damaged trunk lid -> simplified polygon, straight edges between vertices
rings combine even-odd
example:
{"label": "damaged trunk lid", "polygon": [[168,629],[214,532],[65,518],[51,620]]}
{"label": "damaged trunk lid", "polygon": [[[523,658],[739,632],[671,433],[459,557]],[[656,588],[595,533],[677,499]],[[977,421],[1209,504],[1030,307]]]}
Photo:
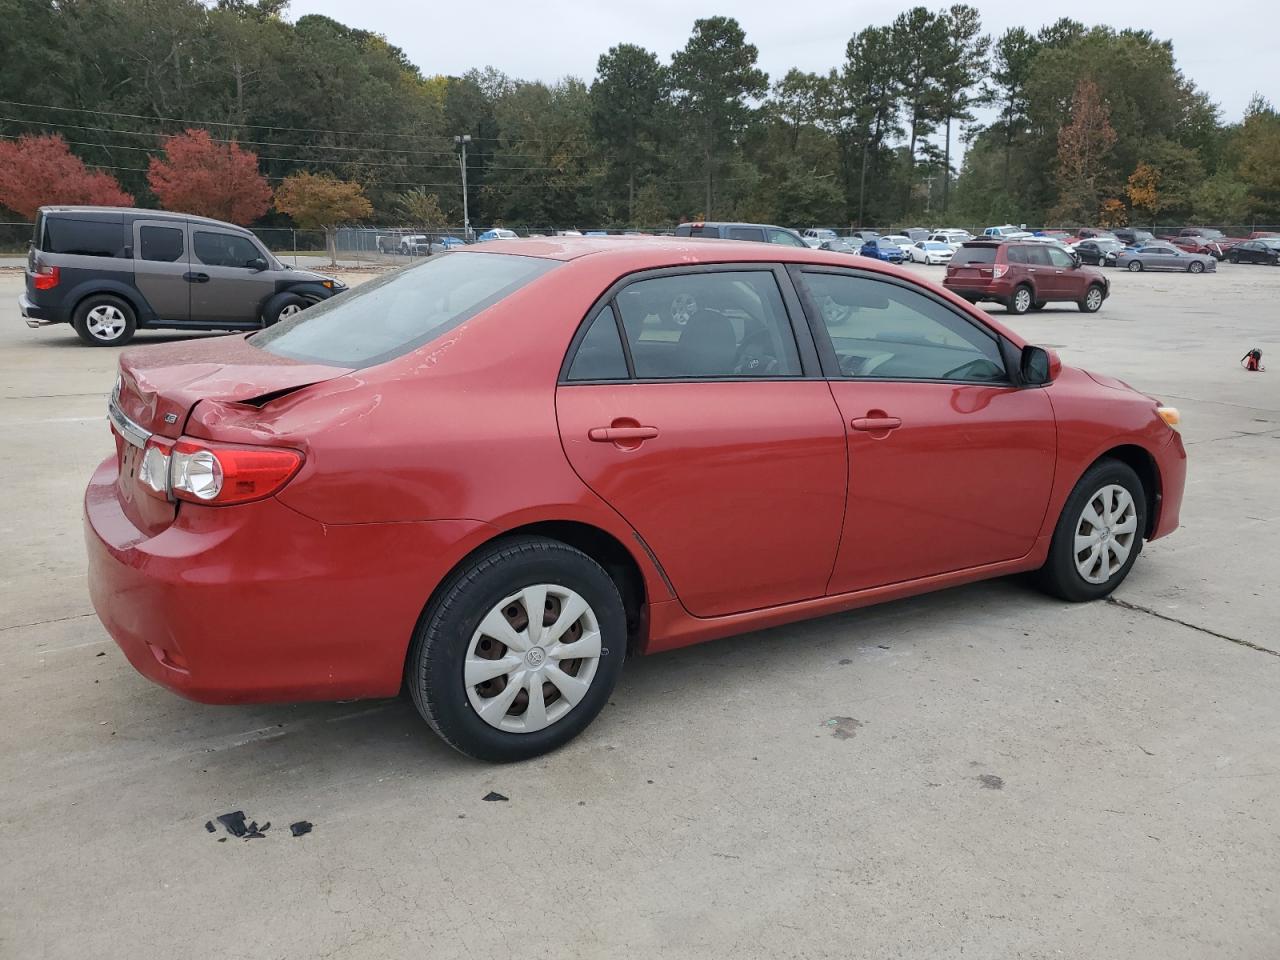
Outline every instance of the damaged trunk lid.
{"label": "damaged trunk lid", "polygon": [[193,409],[203,400],[261,406],[311,385],[349,374],[350,368],[302,362],[262,351],[251,345],[243,335],[231,335],[127,350],[120,358],[119,373],[107,411],[116,443],[118,468],[117,495],[127,516],[147,537],[157,534],[175,519],[177,503],[159,496],[145,484],[144,459],[148,440],[153,436],[174,440],[181,437]]}

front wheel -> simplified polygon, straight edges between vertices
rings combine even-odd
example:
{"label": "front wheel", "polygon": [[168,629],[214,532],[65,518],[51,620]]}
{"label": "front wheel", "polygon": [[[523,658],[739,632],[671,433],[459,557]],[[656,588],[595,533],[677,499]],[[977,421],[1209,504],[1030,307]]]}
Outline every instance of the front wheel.
{"label": "front wheel", "polygon": [[1102,288],[1095,284],[1089,287],[1084,297],[1078,304],[1079,308],[1082,312],[1091,313],[1097,312],[1100,308],[1104,299]]}
{"label": "front wheel", "polygon": [[1239,256],[1235,254],[1233,254],[1228,257],[1229,262],[1233,264],[1238,264],[1241,262]]}
{"label": "front wheel", "polygon": [[1204,270],[1204,264],[1198,261],[1193,261],[1188,268],[1188,272],[1195,274],[1202,273]]}
{"label": "front wheel", "polygon": [[1046,562],[1039,572],[1040,585],[1048,592],[1065,600],[1076,602],[1098,599],[1111,593],[1127,576],[1140,552],[1146,527],[1146,496],[1141,480],[1132,468],[1119,460],[1103,459],[1089,468],[1069,496],[1058,521]]}
{"label": "front wheel", "polygon": [[1142,272],[1143,268],[1143,265],[1141,261],[1134,260],[1129,263],[1127,269],[1131,272]]}
{"label": "front wheel", "polygon": [[406,682],[416,707],[432,728],[452,747],[481,761],[506,762],[528,759],[561,747],[583,730],[604,707],[622,669],[627,643],[626,617],[617,586],[602,567],[584,553],[558,541],[524,537],[496,542],[473,556],[446,581],[418,626],[406,662]]}

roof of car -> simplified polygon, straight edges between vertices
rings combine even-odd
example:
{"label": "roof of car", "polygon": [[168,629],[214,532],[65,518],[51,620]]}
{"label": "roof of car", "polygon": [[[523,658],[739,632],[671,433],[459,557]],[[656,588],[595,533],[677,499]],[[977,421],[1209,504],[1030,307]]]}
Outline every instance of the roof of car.
{"label": "roof of car", "polygon": [[144,217],[148,219],[161,220],[173,219],[205,224],[250,233],[247,228],[223,221],[187,213],[151,209],[82,205],[52,205],[39,208],[42,214],[75,214],[110,215],[112,219],[117,216]]}
{"label": "roof of car", "polygon": [[[817,249],[756,242],[694,237],[642,237],[610,236],[606,237],[554,237],[488,241],[481,246],[468,247],[465,252],[513,254],[565,261],[591,256],[607,257],[627,262],[629,269],[646,269],[670,265],[731,262],[775,262],[780,260],[849,266],[849,257],[844,254],[831,254]],[[874,266],[874,261],[867,261],[865,266]]]}

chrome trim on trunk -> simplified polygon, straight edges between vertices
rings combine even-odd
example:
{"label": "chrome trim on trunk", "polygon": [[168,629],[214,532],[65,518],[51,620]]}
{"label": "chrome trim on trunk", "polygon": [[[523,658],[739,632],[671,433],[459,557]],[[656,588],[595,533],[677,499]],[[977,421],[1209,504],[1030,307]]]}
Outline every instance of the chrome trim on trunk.
{"label": "chrome trim on trunk", "polygon": [[108,419],[121,437],[131,444],[140,449],[144,448],[152,434],[140,425],[132,420],[120,409],[116,396],[113,395],[109,402],[107,414]]}

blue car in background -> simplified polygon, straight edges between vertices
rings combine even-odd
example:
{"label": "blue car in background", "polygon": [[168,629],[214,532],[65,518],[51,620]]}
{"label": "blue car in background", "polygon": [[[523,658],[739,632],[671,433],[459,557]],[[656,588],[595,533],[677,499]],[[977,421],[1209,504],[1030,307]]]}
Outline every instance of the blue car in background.
{"label": "blue car in background", "polygon": [[883,238],[875,238],[864,243],[860,251],[861,255],[872,258],[893,263],[902,263],[904,259],[904,253],[901,247]]}
{"label": "blue car in background", "polygon": [[477,237],[477,243],[500,239],[517,239],[517,234],[513,231],[502,228],[493,228],[481,234]]}
{"label": "blue car in background", "polygon": [[443,236],[438,239],[437,244],[446,249],[452,249],[464,246],[464,241],[458,237],[448,236]]}

